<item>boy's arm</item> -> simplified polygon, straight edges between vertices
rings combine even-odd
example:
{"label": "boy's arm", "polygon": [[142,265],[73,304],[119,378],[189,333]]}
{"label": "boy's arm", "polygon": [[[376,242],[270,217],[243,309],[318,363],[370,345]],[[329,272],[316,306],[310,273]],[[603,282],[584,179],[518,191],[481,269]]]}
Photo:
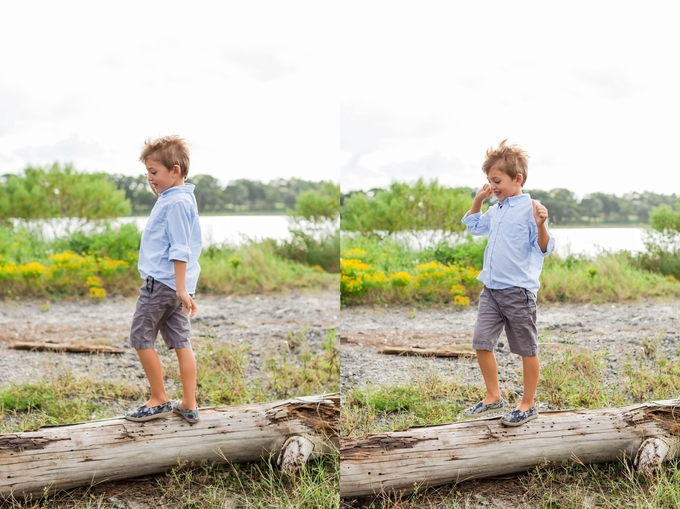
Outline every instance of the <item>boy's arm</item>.
{"label": "boy's arm", "polygon": [[196,314],[197,308],[195,302],[191,297],[186,290],[186,272],[187,262],[177,260],[173,260],[174,266],[176,289],[176,293],[182,304],[182,312],[186,314],[187,316],[192,317]]}
{"label": "boy's arm", "polygon": [[481,212],[483,200],[493,195],[493,193],[490,188],[489,184],[485,184],[476,194],[470,209],[463,218],[462,221],[466,226],[468,232],[474,235],[489,235],[490,220],[487,212],[481,216],[477,215]]}
{"label": "boy's arm", "polygon": [[545,223],[548,218],[548,211],[546,207],[537,203],[535,200],[532,200],[534,217],[538,228],[538,244],[544,254],[546,253],[548,248],[548,244],[550,240],[550,235]]}

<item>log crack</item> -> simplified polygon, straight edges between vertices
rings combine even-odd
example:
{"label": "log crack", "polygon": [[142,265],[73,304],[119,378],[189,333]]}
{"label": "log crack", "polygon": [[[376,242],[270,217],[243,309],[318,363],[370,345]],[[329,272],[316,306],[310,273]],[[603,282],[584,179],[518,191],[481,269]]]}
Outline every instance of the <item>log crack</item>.
{"label": "log crack", "polygon": [[53,442],[68,440],[71,438],[54,438],[34,437],[32,438],[20,437],[16,435],[0,436],[0,451],[5,451],[22,452],[25,450],[36,450],[43,449]]}

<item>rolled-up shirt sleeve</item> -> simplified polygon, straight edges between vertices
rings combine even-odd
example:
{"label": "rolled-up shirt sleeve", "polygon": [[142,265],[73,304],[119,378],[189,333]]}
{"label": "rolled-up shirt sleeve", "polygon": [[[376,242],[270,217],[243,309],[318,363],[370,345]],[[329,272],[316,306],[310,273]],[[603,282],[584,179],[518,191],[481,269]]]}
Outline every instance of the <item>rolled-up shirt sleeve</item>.
{"label": "rolled-up shirt sleeve", "polygon": [[179,203],[168,210],[167,221],[167,233],[170,245],[169,250],[169,260],[175,260],[189,262],[191,253],[190,245],[191,233],[191,212],[183,204]]}
{"label": "rolled-up shirt sleeve", "polygon": [[488,213],[483,214],[480,212],[472,214],[468,211],[462,219],[462,221],[466,226],[469,233],[473,235],[488,235],[490,231],[490,218],[488,217]]}

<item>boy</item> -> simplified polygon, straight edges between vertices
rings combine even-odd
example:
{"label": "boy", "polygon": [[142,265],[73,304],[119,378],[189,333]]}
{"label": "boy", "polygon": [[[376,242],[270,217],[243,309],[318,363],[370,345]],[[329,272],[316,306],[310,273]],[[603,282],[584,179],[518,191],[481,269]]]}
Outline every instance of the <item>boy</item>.
{"label": "boy", "polygon": [[[196,314],[197,308],[193,298],[200,270],[198,259],[202,248],[201,233],[193,184],[185,184],[189,166],[188,144],[179,136],[166,136],[153,141],[147,139],[139,158],[146,166],[148,183],[158,198],[143,233],[140,247],[138,269],[145,282],[141,288],[130,332],[130,342],[137,352],[151,388],[151,397],[145,404],[125,415],[131,421],[145,421],[168,416],[174,412],[185,418],[191,424],[198,422],[200,418],[196,402],[196,361],[189,341],[190,327],[189,318]],[[169,349],[174,349],[178,359],[183,395],[180,401],[169,401],[165,390],[160,358],[153,347],[159,331]]]}
{"label": "boy", "polygon": [[[477,278],[485,284],[479,299],[478,315],[473,336],[473,344],[486,387],[486,398],[463,412],[465,416],[476,417],[503,409],[504,401],[500,394],[496,361],[493,351],[501,332],[505,328],[510,350],[522,357],[524,380],[524,392],[520,404],[501,418],[501,423],[510,426],[518,426],[536,418],[538,413],[534,401],[539,375],[538,345],[536,323],[536,297],[544,257],[554,250],[554,240],[547,227],[548,210],[522,191],[527,178],[528,154],[517,145],[507,145],[504,139],[496,149],[490,148],[486,153],[486,159],[482,167],[489,181],[476,194],[472,206],[462,220],[472,235],[489,235],[489,241],[484,254],[483,270]],[[481,214],[482,202],[494,194],[499,202]]]}

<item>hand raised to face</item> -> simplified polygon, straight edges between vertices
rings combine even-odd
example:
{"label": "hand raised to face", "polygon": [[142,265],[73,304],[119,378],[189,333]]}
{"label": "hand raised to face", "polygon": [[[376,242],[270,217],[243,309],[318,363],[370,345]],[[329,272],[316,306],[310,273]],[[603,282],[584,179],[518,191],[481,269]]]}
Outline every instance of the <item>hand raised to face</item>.
{"label": "hand raised to face", "polygon": [[494,194],[492,190],[491,191],[491,187],[487,182],[482,188],[477,191],[476,196],[477,199],[481,199],[482,201],[490,197]]}

